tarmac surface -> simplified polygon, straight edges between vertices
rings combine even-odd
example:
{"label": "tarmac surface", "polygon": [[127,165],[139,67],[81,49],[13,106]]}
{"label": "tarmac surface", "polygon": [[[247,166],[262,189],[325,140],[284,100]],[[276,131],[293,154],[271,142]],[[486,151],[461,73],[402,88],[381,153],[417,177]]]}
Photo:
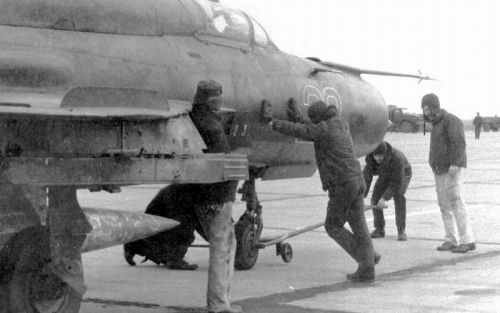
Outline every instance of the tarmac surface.
{"label": "tarmac surface", "polygon": [[[474,140],[473,132],[466,132],[468,167],[465,180],[465,197],[476,238],[477,250],[464,254],[436,251],[436,247],[441,244],[444,232],[435,192],[433,175],[427,163],[430,135],[388,133],[385,139],[405,153],[413,167],[413,177],[407,193],[407,242],[397,242],[393,201],[385,211],[386,223],[386,238],[374,239],[374,246],[383,256],[377,268],[377,280],[371,284],[349,283],[344,276],[356,270],[357,264],[320,228],[286,241],[293,246],[294,253],[292,263],[284,263],[271,246],[261,251],[256,266],[251,270],[235,272],[232,290],[233,303],[242,306],[245,312],[287,313],[302,312],[340,312],[344,313],[373,312],[451,312],[500,313],[500,184],[500,133],[482,133],[481,140]],[[150,313],[205,312],[205,301],[208,259],[208,248],[191,248],[186,259],[201,266],[193,272],[173,271],[147,261],[134,267],[125,264],[120,246],[82,255],[88,290],[81,308],[82,313],[113,312],[136,313]],[[312,178],[257,182],[257,188],[264,210],[264,236],[273,236],[322,221],[326,213],[327,196],[321,189],[317,172]],[[78,192],[81,205],[135,211],[142,211],[161,186],[136,186],[124,188],[120,194]],[[236,220],[244,210],[244,203],[237,200],[233,216]],[[372,213],[367,211],[366,217],[371,231],[373,227]],[[205,243],[198,237],[196,243]]]}

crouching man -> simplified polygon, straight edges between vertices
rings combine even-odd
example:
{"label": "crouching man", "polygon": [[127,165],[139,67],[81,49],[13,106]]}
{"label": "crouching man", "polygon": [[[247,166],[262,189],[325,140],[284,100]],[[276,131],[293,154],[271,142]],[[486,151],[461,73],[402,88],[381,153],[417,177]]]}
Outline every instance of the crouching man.
{"label": "crouching man", "polygon": [[189,247],[195,239],[195,229],[203,238],[207,239],[199,222],[196,216],[194,196],[197,192],[197,185],[193,184],[173,184],[161,189],[158,193],[148,205],[145,212],[147,214],[155,215],[173,219],[181,223],[180,225],[174,228],[146,238],[125,244],[124,247],[124,255],[126,262],[133,266],[135,263],[133,259],[135,255],[143,256],[145,261],[150,260],[158,264],[163,264],[168,268],[174,270],[197,270],[197,264],[190,264],[184,259]]}
{"label": "crouching man", "polygon": [[406,209],[406,201],[405,194],[411,179],[412,173],[412,169],[404,153],[394,148],[388,143],[384,141],[371,153],[366,156],[365,160],[366,164],[363,170],[363,174],[367,188],[365,192],[365,197],[367,196],[374,175],[378,175],[378,179],[375,184],[371,199],[371,203],[379,208],[373,209],[374,223],[375,230],[371,234],[371,238],[383,238],[385,235],[385,222],[383,209],[386,205],[387,200],[394,199],[396,218],[396,223],[398,234],[398,240],[406,242],[407,238],[405,231]]}

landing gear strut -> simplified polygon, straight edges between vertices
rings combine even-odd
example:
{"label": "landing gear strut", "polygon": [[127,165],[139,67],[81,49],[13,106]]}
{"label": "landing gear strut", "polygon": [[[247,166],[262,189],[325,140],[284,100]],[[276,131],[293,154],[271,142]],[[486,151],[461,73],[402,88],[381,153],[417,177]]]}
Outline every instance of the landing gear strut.
{"label": "landing gear strut", "polygon": [[244,270],[251,269],[255,264],[257,260],[259,252],[258,244],[263,227],[262,214],[262,207],[258,200],[255,189],[255,178],[251,178],[245,182],[241,188],[242,198],[247,204],[247,208],[243,215],[239,219],[235,226],[235,229],[237,241],[237,247],[235,261],[235,268],[239,270]]}
{"label": "landing gear strut", "polygon": [[242,200],[246,202],[246,210],[235,225],[235,229],[237,240],[237,247],[235,261],[235,268],[238,270],[246,270],[250,269],[256,264],[259,253],[259,249],[263,249],[267,246],[272,245],[276,245],[276,255],[281,257],[285,263],[291,262],[293,255],[293,251],[290,244],[282,241],[291,237],[287,235],[269,238],[261,238],[262,228],[263,230],[262,207],[258,200],[255,187],[255,180],[259,173],[257,169],[250,169],[250,179],[244,183],[240,191],[242,194]]}

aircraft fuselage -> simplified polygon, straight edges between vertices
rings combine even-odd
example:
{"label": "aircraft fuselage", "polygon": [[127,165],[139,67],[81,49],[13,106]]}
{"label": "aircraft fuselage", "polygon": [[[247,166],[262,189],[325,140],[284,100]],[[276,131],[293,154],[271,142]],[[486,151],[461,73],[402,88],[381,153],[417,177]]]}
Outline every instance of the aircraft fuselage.
{"label": "aircraft fuselage", "polygon": [[[77,86],[124,87],[159,91],[168,99],[191,101],[197,82],[204,79],[213,79],[222,83],[225,100],[225,106],[236,111],[232,120],[230,135],[233,149],[247,154],[251,163],[271,166],[315,163],[311,145],[280,135],[259,123],[260,102],[265,99],[272,103],[277,118],[286,119],[286,101],[294,96],[306,116],[307,104],[320,99],[338,106],[343,118],[349,121],[357,154],[364,155],[380,142],[386,130],[387,116],[385,104],[381,94],[357,75],[346,72],[336,72],[322,71],[312,75],[315,69],[329,69],[319,63],[280,52],[269,39],[266,45],[257,45],[253,33],[249,33],[248,43],[213,36],[204,31],[208,23],[185,23],[186,33],[177,34],[122,34],[128,32],[117,30],[117,34],[103,32],[69,31],[65,25],[62,29],[0,25],[0,70],[16,73],[0,81],[1,96],[11,101],[19,92],[24,97],[31,93],[55,96],[64,94],[69,88]],[[203,11],[196,7],[197,2],[180,1],[191,9],[187,12],[192,20],[203,20]],[[178,1],[166,1],[175,5],[173,11],[178,10]],[[244,15],[250,25],[258,25]],[[59,1],[46,1],[57,7]],[[159,16],[168,15],[159,8]],[[155,3],[161,7],[169,5]]]}

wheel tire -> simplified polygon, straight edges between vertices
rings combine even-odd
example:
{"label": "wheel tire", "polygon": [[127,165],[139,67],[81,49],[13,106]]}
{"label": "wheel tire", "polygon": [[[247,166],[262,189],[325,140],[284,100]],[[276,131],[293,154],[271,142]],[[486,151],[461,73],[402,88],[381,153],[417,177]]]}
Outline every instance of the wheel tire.
{"label": "wheel tire", "polygon": [[290,244],[288,243],[281,243],[280,250],[280,255],[284,263],[289,263],[292,261],[293,255],[293,250]]}
{"label": "wheel tire", "polygon": [[9,250],[12,270],[5,284],[5,292],[0,295],[5,298],[0,301],[0,303],[7,305],[7,312],[18,313],[77,313],[80,308],[82,296],[53,273],[49,273],[44,271],[45,266],[50,259],[49,238],[48,231],[40,227],[24,231],[17,236],[12,243]]}
{"label": "wheel tire", "polygon": [[241,220],[236,223],[235,228],[236,237],[237,241],[237,246],[235,260],[235,268],[238,270],[247,270],[253,268],[257,261],[259,252],[259,249],[255,247],[255,239],[257,234],[254,225],[250,221],[246,220]]}
{"label": "wheel tire", "polygon": [[400,125],[399,130],[400,132],[407,133],[413,133],[418,131],[418,126],[413,123],[409,121],[403,121]]}

